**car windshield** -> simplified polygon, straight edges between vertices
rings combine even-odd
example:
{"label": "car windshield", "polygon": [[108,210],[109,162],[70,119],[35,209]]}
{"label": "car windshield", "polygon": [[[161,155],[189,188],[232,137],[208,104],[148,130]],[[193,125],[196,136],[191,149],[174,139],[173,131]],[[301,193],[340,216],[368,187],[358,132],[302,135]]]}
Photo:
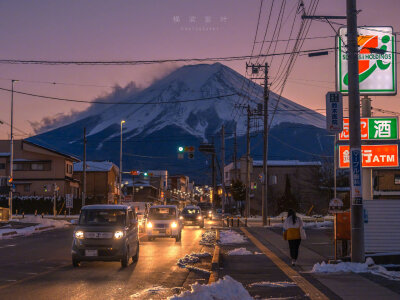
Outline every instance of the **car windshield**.
{"label": "car windshield", "polygon": [[200,212],[200,210],[195,208],[184,208],[182,212],[184,214],[199,214]]}
{"label": "car windshield", "polygon": [[80,216],[79,223],[81,225],[97,225],[110,226],[115,225],[124,226],[126,219],[126,212],[123,210],[108,209],[98,210],[87,209],[82,211]]}
{"label": "car windshield", "polygon": [[153,206],[149,211],[149,219],[156,220],[166,220],[175,219],[176,217],[176,209],[174,208],[164,207],[160,207],[154,208]]}

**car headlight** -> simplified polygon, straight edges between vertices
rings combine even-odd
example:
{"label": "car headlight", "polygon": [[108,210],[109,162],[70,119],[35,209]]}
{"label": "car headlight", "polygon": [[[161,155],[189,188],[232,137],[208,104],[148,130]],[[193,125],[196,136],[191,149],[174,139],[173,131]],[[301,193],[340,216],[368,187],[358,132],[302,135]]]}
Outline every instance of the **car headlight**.
{"label": "car headlight", "polygon": [[200,220],[202,219],[202,216],[198,216],[197,219]]}
{"label": "car headlight", "polygon": [[84,237],[84,232],[82,231],[76,231],[74,234],[75,238],[79,239],[83,239]]}
{"label": "car headlight", "polygon": [[209,211],[208,214],[212,214],[212,211]]}
{"label": "car headlight", "polygon": [[114,238],[117,239],[121,239],[124,235],[123,231],[116,231],[114,234]]}
{"label": "car headlight", "polygon": [[148,222],[147,224],[147,228],[152,228],[153,226],[151,222]]}
{"label": "car headlight", "polygon": [[176,228],[177,227],[177,223],[176,222],[172,222],[171,224],[171,228]]}
{"label": "car headlight", "polygon": [[179,219],[182,220],[184,219],[183,216],[180,216]]}

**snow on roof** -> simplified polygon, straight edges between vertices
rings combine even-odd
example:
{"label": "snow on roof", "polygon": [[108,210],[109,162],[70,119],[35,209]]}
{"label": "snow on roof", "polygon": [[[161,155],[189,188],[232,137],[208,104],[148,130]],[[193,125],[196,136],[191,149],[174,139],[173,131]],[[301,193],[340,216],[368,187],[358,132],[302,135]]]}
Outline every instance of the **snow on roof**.
{"label": "snow on roof", "polygon": [[[269,160],[268,162],[268,166],[321,166],[321,162],[317,161],[309,161],[289,160]],[[261,166],[263,165],[263,161],[260,161],[256,160],[254,161],[253,162],[253,166]]]}
{"label": "snow on roof", "polygon": [[[89,172],[106,172],[111,170],[113,166],[113,165],[117,168],[119,168],[112,163],[113,162],[105,161],[87,161],[86,164],[86,171]],[[77,172],[82,172],[83,170],[83,162],[77,162],[79,163],[74,163],[74,171]]]}
{"label": "snow on roof", "polygon": [[10,153],[8,152],[0,152],[0,157],[6,157],[10,156]]}

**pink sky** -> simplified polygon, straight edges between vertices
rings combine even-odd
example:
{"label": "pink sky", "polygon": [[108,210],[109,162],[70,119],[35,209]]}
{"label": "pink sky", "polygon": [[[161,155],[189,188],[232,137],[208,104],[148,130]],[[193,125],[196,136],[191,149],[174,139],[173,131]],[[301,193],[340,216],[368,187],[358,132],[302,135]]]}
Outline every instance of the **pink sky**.
{"label": "pink sky", "polygon": [[[0,1],[0,34],[1,38],[0,59],[95,60],[149,59],[209,57],[249,55],[252,47],[260,2],[255,0],[167,0],[67,1],[40,0],[36,1]],[[90,100],[110,92],[113,85],[125,86],[131,80],[144,87],[181,64],[166,64],[146,66],[63,66],[9,65],[0,64],[0,88],[10,88],[10,79],[21,79],[14,87],[22,91],[67,98]],[[331,53],[327,56],[312,58],[300,56],[290,77],[283,95],[288,98],[310,108],[324,108],[326,91],[334,90],[335,68],[335,55]],[[86,109],[88,104],[75,104],[38,99],[15,94],[15,120],[16,138],[25,137],[33,131],[29,122],[39,122],[44,118]],[[363,11],[359,14],[359,25],[393,25],[395,33],[400,31],[400,0],[358,0],[358,8]],[[333,15],[345,15],[345,0],[320,0],[316,14]],[[373,97],[373,106],[400,112],[400,96],[388,97]],[[313,22],[308,36],[330,36],[334,33],[327,23]],[[0,92],[1,107],[0,120],[10,122],[10,93]],[[305,41],[303,49],[310,49],[334,47],[334,38]],[[264,0],[264,7],[261,19],[258,40],[262,40],[271,0]],[[245,71],[245,61],[225,63],[242,75]],[[286,40],[292,20],[293,13],[284,24],[280,37]],[[9,126],[0,124],[0,139],[8,138]],[[273,78],[280,61],[277,57],[273,62],[270,73]],[[292,12],[297,1],[287,1],[286,14]],[[65,83],[53,85],[39,82],[54,82]],[[272,35],[273,25],[267,36],[268,41]],[[282,0],[278,0],[275,5],[276,12]],[[189,22],[192,16],[196,17],[194,23]],[[311,0],[305,0],[306,6]],[[188,31],[188,27],[196,29]]]}

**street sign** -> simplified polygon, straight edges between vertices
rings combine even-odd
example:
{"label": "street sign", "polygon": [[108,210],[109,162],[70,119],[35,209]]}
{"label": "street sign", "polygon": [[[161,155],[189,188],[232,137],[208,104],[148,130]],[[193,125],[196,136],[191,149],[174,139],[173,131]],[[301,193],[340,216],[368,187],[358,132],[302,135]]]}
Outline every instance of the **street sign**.
{"label": "street sign", "polygon": [[[372,118],[360,118],[361,130],[361,140],[398,140],[398,117],[374,117]],[[339,140],[343,141],[345,140],[349,140],[349,119],[344,117],[343,122],[343,131],[339,135]]]}
{"label": "street sign", "polygon": [[[396,51],[396,39],[392,27],[366,27],[364,26],[357,29],[359,35],[357,40],[359,51],[359,84],[360,94],[371,95],[395,95],[397,91]],[[347,37],[347,27],[342,27],[339,31],[339,36],[337,37],[336,66],[336,77],[337,91],[346,94],[348,93],[348,60]]]}
{"label": "street sign", "polygon": [[343,212],[343,207],[344,206],[343,201],[339,198],[334,198],[330,200],[329,205],[329,213]]}
{"label": "street sign", "polygon": [[[368,168],[391,167],[399,167],[398,152],[398,144],[393,144],[391,145],[362,145],[361,149],[362,155],[362,167]],[[339,168],[349,168],[350,164],[350,146],[339,146]]]}
{"label": "street sign", "polygon": [[66,197],[65,201],[67,202],[65,202],[66,208],[70,209],[73,208],[73,194],[66,194],[65,198]]}
{"label": "street sign", "polygon": [[327,130],[332,133],[340,133],[343,129],[343,107],[342,94],[338,92],[328,92],[326,95],[326,120]]}
{"label": "street sign", "polygon": [[362,161],[362,153],[361,149],[357,148],[350,150],[350,162],[352,166],[350,175],[351,179],[351,194],[352,204],[355,205],[362,205],[362,186],[361,188],[362,181],[361,177]]}

